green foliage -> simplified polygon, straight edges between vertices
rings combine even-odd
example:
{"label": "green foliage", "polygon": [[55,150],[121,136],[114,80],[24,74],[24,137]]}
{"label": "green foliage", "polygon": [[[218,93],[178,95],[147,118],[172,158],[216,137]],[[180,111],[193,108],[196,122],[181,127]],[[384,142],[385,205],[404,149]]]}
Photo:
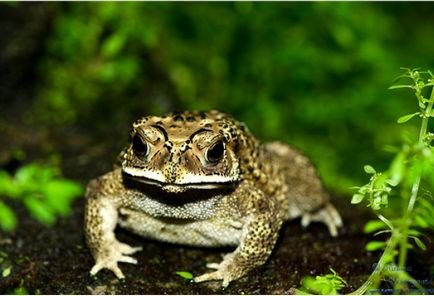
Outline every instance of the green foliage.
{"label": "green foliage", "polygon": [[334,270],[330,268],[331,274],[327,274],[323,276],[309,277],[304,278],[302,282],[302,286],[304,290],[300,291],[302,293],[316,294],[327,295],[333,294],[334,295],[338,294],[341,289],[348,285],[344,279],[337,274]]}
{"label": "green foliage", "polygon": [[29,295],[29,293],[24,287],[20,286],[20,287],[13,289],[10,291],[8,291],[8,294],[15,295]]}
{"label": "green foliage", "polygon": [[73,181],[59,177],[60,173],[59,168],[52,166],[46,166],[34,163],[32,163],[18,169],[14,176],[9,175],[6,171],[0,171],[0,215],[2,218],[0,221],[0,226],[3,230],[8,231],[15,229],[17,222],[15,214],[1,199],[8,198],[17,200],[23,203],[34,218],[47,225],[53,224],[57,216],[66,216],[70,211],[70,206],[73,200],[84,192],[81,185]]}
{"label": "green foliage", "polygon": [[[364,166],[365,172],[371,176],[369,182],[364,186],[356,187],[357,191],[353,196],[352,203],[360,203],[366,198],[368,202],[367,206],[371,208],[380,220],[367,222],[363,231],[370,233],[377,231],[376,235],[386,233],[390,235],[386,241],[371,241],[366,246],[366,250],[373,251],[384,249],[375,269],[365,284],[357,290],[356,294],[364,293],[370,289],[377,289],[383,279],[388,278],[394,282],[394,289],[398,292],[407,292],[411,284],[419,289],[423,288],[406,271],[407,252],[415,246],[425,251],[427,248],[423,240],[422,230],[430,228],[434,230],[434,208],[431,194],[428,190],[421,194],[421,184],[425,181],[431,189],[434,184],[433,180],[434,150],[432,143],[432,134],[429,130],[428,120],[434,116],[433,110],[434,102],[434,75],[429,71],[421,71],[417,69],[404,69],[405,73],[398,78],[408,80],[408,84],[393,85],[390,89],[408,88],[413,90],[415,94],[419,111],[400,117],[397,122],[401,124],[413,119],[417,115],[421,120],[418,138],[414,139],[408,138],[402,148],[394,150],[396,154],[387,171],[379,173],[371,166]],[[405,205],[396,207],[398,211],[388,212],[383,209],[390,204]],[[382,214],[381,210],[389,216],[388,219]]]}
{"label": "green foliage", "polygon": [[[37,119],[52,124],[80,123],[102,132],[109,126],[127,125],[141,115],[156,114],[177,109],[203,109],[216,108],[230,113],[246,123],[260,139],[286,141],[306,152],[318,167],[327,185],[336,191],[345,192],[351,184],[360,183],[364,175],[358,169],[367,159],[382,169],[388,164],[389,156],[386,152],[373,155],[369,152],[388,143],[400,143],[402,130],[391,123],[396,116],[414,110],[406,101],[400,102],[387,95],[386,87],[390,77],[396,76],[396,69],[403,64],[425,65],[430,61],[434,46],[426,36],[432,35],[432,25],[422,21],[423,13],[430,10],[431,4],[342,3],[311,2],[307,3],[236,3],[62,3],[57,8],[39,67],[42,80],[34,114]],[[412,36],[412,42],[408,42],[407,36]],[[409,132],[415,128],[408,126]]]}
{"label": "green foliage", "polygon": [[364,197],[368,198],[369,202],[368,206],[372,207],[374,210],[378,210],[382,207],[388,205],[388,195],[392,189],[391,186],[395,184],[392,180],[388,179],[387,176],[381,173],[377,173],[373,167],[367,165],[363,168],[367,174],[372,174],[369,183],[361,187],[352,187],[358,189],[357,193],[353,195],[351,202],[353,204],[357,204],[363,201]]}

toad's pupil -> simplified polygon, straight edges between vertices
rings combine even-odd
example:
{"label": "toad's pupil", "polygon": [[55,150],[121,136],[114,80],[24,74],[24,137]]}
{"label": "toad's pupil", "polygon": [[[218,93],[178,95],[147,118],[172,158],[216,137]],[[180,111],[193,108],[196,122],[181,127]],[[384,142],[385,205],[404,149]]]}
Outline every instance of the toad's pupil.
{"label": "toad's pupil", "polygon": [[136,155],[140,156],[144,156],[147,154],[148,150],[148,145],[144,141],[140,135],[136,134],[133,138],[132,145],[134,151]]}
{"label": "toad's pupil", "polygon": [[220,160],[222,158],[224,151],[224,146],[222,141],[219,141],[210,148],[207,152],[207,157],[208,161],[212,162],[216,162]]}

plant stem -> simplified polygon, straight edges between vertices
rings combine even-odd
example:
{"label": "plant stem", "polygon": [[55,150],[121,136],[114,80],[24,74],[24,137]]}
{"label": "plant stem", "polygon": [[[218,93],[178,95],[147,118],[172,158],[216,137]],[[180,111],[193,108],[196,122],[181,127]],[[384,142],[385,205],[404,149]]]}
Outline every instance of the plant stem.
{"label": "plant stem", "polygon": [[[412,186],[411,193],[406,212],[404,213],[403,222],[401,230],[401,236],[399,258],[399,268],[401,271],[405,267],[408,249],[408,245],[407,243],[408,237],[408,233],[410,221],[410,216],[413,210],[418,194],[421,179],[422,175],[422,171],[420,171],[417,177]],[[434,100],[434,88],[433,86],[428,104],[425,110],[423,110],[423,114],[421,126],[419,135],[418,144],[423,146],[427,131],[428,121],[433,108]]]}
{"label": "plant stem", "polygon": [[[407,256],[408,246],[407,242],[411,216],[418,194],[423,171],[420,171],[416,179],[413,183],[411,190],[410,197],[408,200],[408,205],[403,217],[403,222],[399,228],[392,231],[392,233],[374,271],[370,275],[363,285],[349,295],[365,294],[371,286],[378,286],[380,279],[380,275],[384,270],[384,269],[393,257],[395,248],[399,244],[400,251],[399,254],[399,263],[398,270],[404,271]],[[424,141],[427,136],[428,121],[432,113],[434,102],[434,88],[433,86],[427,107],[420,113],[423,115],[420,130],[418,142],[420,146],[426,145]],[[399,282],[395,286],[398,287],[403,283]],[[413,282],[414,285],[419,286],[417,282]]]}
{"label": "plant stem", "polygon": [[391,257],[394,250],[398,242],[397,236],[393,235],[389,238],[386,247],[377,264],[374,270],[370,275],[366,281],[356,290],[348,295],[360,295],[365,294],[372,285],[380,280],[379,276],[383,271]]}

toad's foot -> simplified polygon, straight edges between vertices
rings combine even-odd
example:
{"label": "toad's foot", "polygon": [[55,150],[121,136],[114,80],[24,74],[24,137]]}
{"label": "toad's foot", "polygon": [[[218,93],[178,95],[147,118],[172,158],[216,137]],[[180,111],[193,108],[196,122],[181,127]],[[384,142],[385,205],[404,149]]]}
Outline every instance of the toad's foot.
{"label": "toad's foot", "polygon": [[339,214],[332,204],[327,204],[324,208],[312,213],[307,213],[302,216],[301,223],[303,227],[307,227],[311,222],[316,221],[326,224],[331,235],[335,237],[338,233],[337,228],[343,226],[342,220]]}
{"label": "toad's foot", "polygon": [[204,274],[194,278],[194,282],[200,282],[214,280],[222,280],[222,287],[225,288],[229,285],[230,282],[237,279],[241,277],[246,273],[245,267],[244,269],[242,264],[236,264],[237,261],[233,253],[225,255],[223,261],[219,263],[208,263],[207,267],[211,269],[216,269],[216,271]]}
{"label": "toad's foot", "polygon": [[111,270],[119,280],[125,278],[117,263],[120,262],[135,264],[137,264],[137,260],[133,257],[127,256],[136,252],[142,250],[142,247],[132,247],[127,244],[116,241],[110,244],[105,250],[100,252],[96,257],[96,263],[92,268],[90,272],[92,276],[99,272],[101,269],[105,268]]}

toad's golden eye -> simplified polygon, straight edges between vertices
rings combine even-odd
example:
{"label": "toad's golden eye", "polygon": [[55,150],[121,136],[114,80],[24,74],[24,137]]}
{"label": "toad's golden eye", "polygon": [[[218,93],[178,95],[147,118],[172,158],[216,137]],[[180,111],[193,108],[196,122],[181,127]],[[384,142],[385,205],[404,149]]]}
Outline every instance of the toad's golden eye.
{"label": "toad's golden eye", "polygon": [[206,160],[210,163],[214,164],[221,160],[224,154],[225,148],[222,140],[219,140],[212,146],[207,150],[206,155]]}
{"label": "toad's golden eye", "polygon": [[132,142],[132,147],[134,152],[138,157],[142,158],[146,157],[149,151],[149,149],[148,145],[144,139],[142,138],[140,134],[136,133],[133,137]]}

